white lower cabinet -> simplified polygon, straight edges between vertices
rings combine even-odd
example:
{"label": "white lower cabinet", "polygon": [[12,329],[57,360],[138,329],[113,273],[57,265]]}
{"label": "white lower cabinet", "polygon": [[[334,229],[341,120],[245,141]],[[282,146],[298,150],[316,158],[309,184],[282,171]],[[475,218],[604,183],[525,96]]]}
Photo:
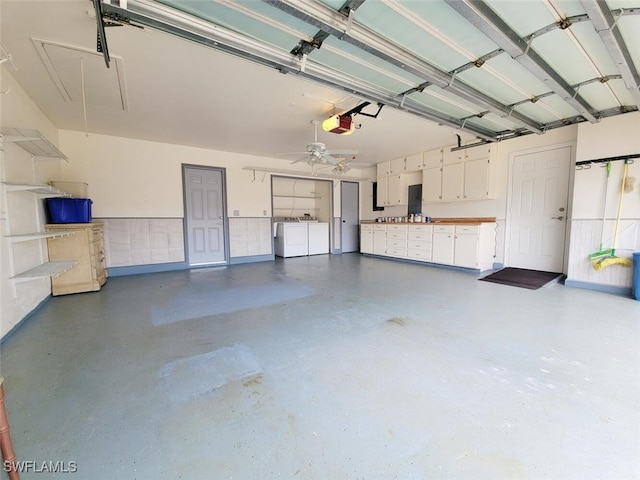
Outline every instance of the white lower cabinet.
{"label": "white lower cabinet", "polygon": [[432,240],[432,235],[433,227],[430,225],[408,225],[407,256],[408,258],[420,261],[432,261],[432,249],[433,245]]}
{"label": "white lower cabinet", "polygon": [[[484,223],[477,225],[413,225],[373,224],[371,251],[363,240],[361,252],[397,258],[405,258],[420,261],[449,265],[483,271],[492,268],[495,249],[495,223]],[[368,230],[363,228],[363,239]]]}
{"label": "white lower cabinet", "polygon": [[373,225],[373,242],[372,253],[378,255],[386,255],[386,225]]}
{"label": "white lower cabinet", "polygon": [[454,261],[454,225],[439,225],[434,226],[433,239],[433,248],[432,259],[434,263],[453,265]]}
{"label": "white lower cabinet", "polygon": [[361,253],[373,253],[373,225],[369,224],[362,224],[361,226],[360,245],[360,249]]}

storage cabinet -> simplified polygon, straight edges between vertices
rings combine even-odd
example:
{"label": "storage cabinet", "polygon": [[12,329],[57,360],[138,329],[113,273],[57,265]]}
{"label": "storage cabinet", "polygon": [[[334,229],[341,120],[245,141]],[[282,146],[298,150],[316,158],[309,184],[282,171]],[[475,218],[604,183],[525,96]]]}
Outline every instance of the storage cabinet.
{"label": "storage cabinet", "polygon": [[377,206],[386,206],[407,205],[408,200],[407,187],[407,182],[404,174],[396,174],[377,178]]}
{"label": "storage cabinet", "polygon": [[401,158],[395,159],[390,161],[389,175],[405,173],[406,169],[406,161],[405,156]]}
{"label": "storage cabinet", "polygon": [[386,225],[374,225],[373,234],[373,254],[380,255],[386,255]]}
{"label": "storage cabinet", "polygon": [[440,202],[442,199],[442,176],[441,167],[434,168],[427,168],[423,170],[422,194],[423,198],[422,199],[423,203],[431,203]]}
{"label": "storage cabinet", "polygon": [[407,257],[411,259],[422,261],[432,261],[432,225],[408,225],[407,244]]}
{"label": "storage cabinet", "polygon": [[390,161],[384,161],[377,164],[376,163],[377,173],[377,177],[384,177],[389,175],[390,173]]}
{"label": "storage cabinet", "polygon": [[[437,170],[433,167],[423,169],[423,193],[426,188],[426,192],[422,194],[424,203],[448,202],[466,200],[475,200],[495,198],[495,167],[497,147],[491,146],[481,146],[454,152],[450,152],[450,148],[445,148],[443,154],[443,163],[440,171],[441,193],[436,196],[434,192],[437,186]],[[435,159],[430,162],[435,164]]]}
{"label": "storage cabinet", "polygon": [[427,169],[428,168],[433,168],[438,167],[438,168],[442,165],[442,161],[443,149],[430,150],[432,151],[423,152],[423,168]]}
{"label": "storage cabinet", "polygon": [[495,250],[495,223],[482,223],[477,225],[455,224],[395,224],[373,223],[366,227],[362,225],[363,239],[366,231],[372,231],[372,238],[371,244],[362,242],[361,252],[390,257],[401,258],[467,268],[482,271],[488,270],[492,267]]}
{"label": "storage cabinet", "polygon": [[72,269],[55,278],[52,278],[52,295],[59,295],[100,290],[101,286],[106,282],[107,274],[105,259],[103,231],[103,223],[93,223],[63,224],[49,224],[45,226],[47,232],[55,232],[59,230],[71,231],[75,234],[66,238],[48,239],[49,258],[53,261],[72,261],[77,262],[76,266]]}
{"label": "storage cabinet", "polygon": [[464,163],[455,163],[457,164],[443,165],[442,170],[442,188],[441,199],[446,202],[459,200],[463,198],[464,174]]}
{"label": "storage cabinet", "polygon": [[419,153],[413,155],[407,156],[405,160],[405,168],[407,172],[417,172],[423,168],[423,153]]}
{"label": "storage cabinet", "polygon": [[361,224],[360,245],[360,251],[363,253],[373,253],[373,225],[369,224]]}

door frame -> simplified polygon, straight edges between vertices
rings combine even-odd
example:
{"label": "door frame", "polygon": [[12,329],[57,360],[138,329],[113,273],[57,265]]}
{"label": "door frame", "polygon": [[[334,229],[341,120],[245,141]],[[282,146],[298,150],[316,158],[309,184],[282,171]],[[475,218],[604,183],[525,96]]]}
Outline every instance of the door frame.
{"label": "door frame", "polygon": [[576,154],[576,141],[559,143],[522,150],[509,152],[507,187],[507,196],[504,239],[503,250],[503,263],[505,267],[509,267],[509,253],[510,231],[512,219],[511,211],[513,195],[513,182],[512,182],[515,157],[522,155],[532,154],[569,147],[570,151],[569,172],[567,190],[567,212],[564,241],[563,256],[563,273],[567,273],[569,254],[569,244],[572,215]]}
{"label": "door frame", "polygon": [[[343,253],[343,224],[342,220],[344,216],[344,201],[342,189],[344,183],[351,183],[355,184],[357,188],[356,205],[357,220],[359,225],[360,217],[360,181],[344,180],[340,180],[340,253]],[[357,245],[356,249],[353,253],[359,252],[360,248],[360,233],[358,227],[357,240]]]}
{"label": "door frame", "polygon": [[[182,162],[181,166],[182,184],[183,213],[183,234],[184,244],[185,264],[188,269],[203,268],[207,268],[219,266],[225,266],[230,264],[229,228],[229,221],[227,211],[227,195],[226,168],[207,165],[187,164]],[[222,197],[224,240],[224,262],[215,263],[203,265],[190,265],[189,256],[189,240],[187,224],[186,172],[187,168],[204,170],[217,171],[221,172],[222,186]]]}

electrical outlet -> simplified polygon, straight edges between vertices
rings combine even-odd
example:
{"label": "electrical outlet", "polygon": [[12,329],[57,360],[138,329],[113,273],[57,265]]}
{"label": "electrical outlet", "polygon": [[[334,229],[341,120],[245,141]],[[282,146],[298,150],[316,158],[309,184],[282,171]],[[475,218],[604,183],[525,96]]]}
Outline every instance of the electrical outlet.
{"label": "electrical outlet", "polygon": [[267,216],[267,210],[263,210],[263,216]]}
{"label": "electrical outlet", "polygon": [[233,215],[237,217],[237,216],[241,215],[239,213],[239,210],[233,210]]}

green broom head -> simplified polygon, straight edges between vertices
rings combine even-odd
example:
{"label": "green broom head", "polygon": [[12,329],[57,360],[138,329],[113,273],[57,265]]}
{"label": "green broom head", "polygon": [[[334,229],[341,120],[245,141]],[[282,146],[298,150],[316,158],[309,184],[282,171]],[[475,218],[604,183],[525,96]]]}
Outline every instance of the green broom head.
{"label": "green broom head", "polygon": [[632,263],[631,259],[622,257],[612,256],[608,256],[610,257],[606,257],[595,259],[592,263],[592,265],[595,270],[601,270],[606,267],[612,265],[620,265],[624,267],[631,267]]}
{"label": "green broom head", "polygon": [[615,250],[613,249],[607,249],[603,250],[601,244],[598,252],[592,253],[588,258],[592,260],[607,257],[615,256]]}

